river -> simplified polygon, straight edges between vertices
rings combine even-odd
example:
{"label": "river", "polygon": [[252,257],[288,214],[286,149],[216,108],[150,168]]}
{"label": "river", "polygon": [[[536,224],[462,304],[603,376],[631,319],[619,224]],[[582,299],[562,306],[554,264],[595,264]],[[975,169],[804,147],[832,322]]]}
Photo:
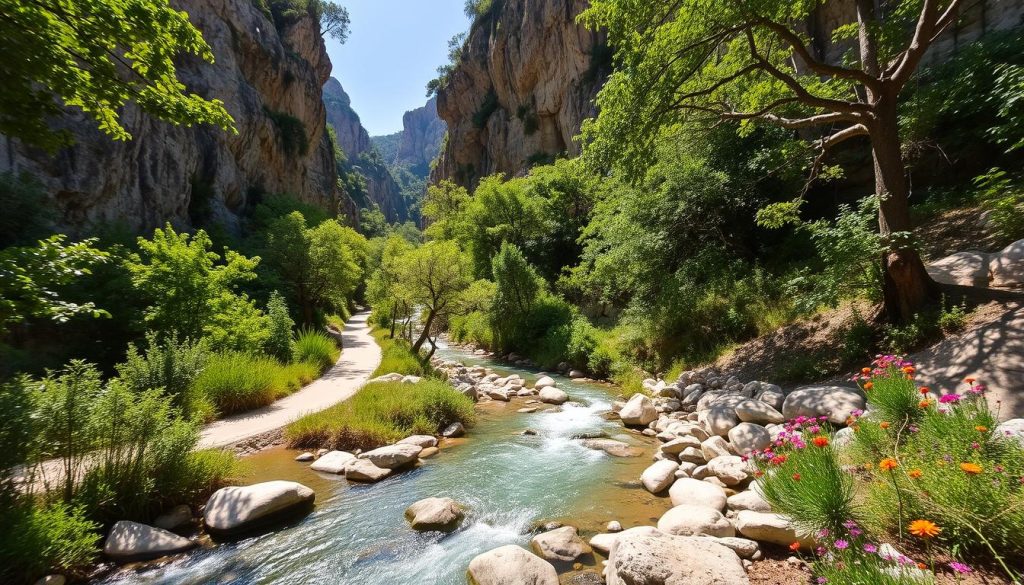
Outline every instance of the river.
{"label": "river", "polygon": [[[639,474],[650,463],[655,441],[625,430],[618,421],[606,421],[600,414],[609,410],[615,389],[604,385],[577,382],[553,375],[572,400],[556,412],[517,413],[526,399],[478,405],[476,422],[465,439],[443,443],[441,453],[416,468],[376,484],[350,484],[343,478],[317,473],[292,460],[296,452],[280,448],[249,456],[247,482],[283,479],[298,481],[317,491],[316,510],[296,524],[275,531],[198,551],[158,567],[121,571],[108,577],[103,583],[174,584],[236,583],[241,584],[464,585],[467,565],[475,555],[505,544],[527,545],[538,524],[553,520],[578,527],[584,538],[603,530],[609,520],[618,520],[625,526],[654,523],[669,506],[668,499],[653,497],[639,486]],[[461,529],[449,535],[414,533],[402,515],[410,503],[430,496],[448,496],[465,505],[469,511]],[[642,449],[641,457],[617,458],[582,446],[573,437],[586,434],[618,438]],[[486,364],[502,375],[517,373],[532,381],[538,373],[501,364],[454,348],[440,347],[437,355],[471,365]],[[577,570],[600,570],[600,557],[588,557]],[[562,565],[559,572],[573,572],[572,566]],[[525,429],[535,430],[537,435],[522,435]]]}

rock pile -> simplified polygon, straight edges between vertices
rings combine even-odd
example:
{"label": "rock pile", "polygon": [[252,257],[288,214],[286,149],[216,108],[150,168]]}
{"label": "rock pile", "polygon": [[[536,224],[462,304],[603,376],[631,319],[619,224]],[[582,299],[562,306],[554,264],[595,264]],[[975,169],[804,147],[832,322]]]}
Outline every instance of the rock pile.
{"label": "rock pile", "polygon": [[[561,405],[569,400],[569,396],[562,390],[558,388],[555,380],[542,372],[532,387],[527,387],[527,381],[518,374],[511,374],[507,376],[501,376],[489,368],[482,366],[468,366],[456,361],[434,358],[431,363],[437,371],[445,375],[456,390],[478,402],[496,401],[509,402],[516,397],[537,397],[540,402],[553,405]],[[512,363],[518,363],[524,360],[518,359]]]}

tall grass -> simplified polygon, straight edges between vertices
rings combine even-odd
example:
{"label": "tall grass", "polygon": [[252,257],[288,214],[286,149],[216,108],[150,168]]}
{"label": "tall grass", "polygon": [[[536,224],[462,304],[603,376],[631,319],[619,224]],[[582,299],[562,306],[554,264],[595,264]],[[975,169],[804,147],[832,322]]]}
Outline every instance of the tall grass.
{"label": "tall grass", "polygon": [[340,353],[334,341],[322,332],[308,329],[304,329],[297,334],[293,347],[293,362],[315,364],[322,371],[327,369],[337,361]]}
{"label": "tall grass", "polygon": [[426,361],[413,354],[410,345],[406,340],[397,338],[393,339],[389,338],[389,331],[385,329],[375,329],[372,334],[382,350],[382,362],[373,373],[373,377],[395,372],[406,375],[424,376],[430,372],[430,368]]}
{"label": "tall grass", "polygon": [[388,383],[374,383],[366,386],[350,399],[326,410],[303,417],[287,427],[285,433],[290,445],[296,447],[328,447],[338,449],[369,449],[394,442],[412,434],[435,434],[453,422],[472,423],[474,402],[439,380],[428,379],[416,384]]}
{"label": "tall grass", "polygon": [[319,364],[301,362],[283,366],[275,359],[234,352],[213,355],[204,370],[194,383],[195,391],[206,397],[214,404],[219,415],[223,416],[264,406],[290,394],[316,378],[320,371]]}

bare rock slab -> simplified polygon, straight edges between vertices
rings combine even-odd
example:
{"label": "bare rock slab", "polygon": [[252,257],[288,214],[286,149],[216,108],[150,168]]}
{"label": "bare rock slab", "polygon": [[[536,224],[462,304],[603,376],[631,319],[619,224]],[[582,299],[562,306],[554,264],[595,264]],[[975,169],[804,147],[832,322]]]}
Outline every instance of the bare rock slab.
{"label": "bare rock slab", "polygon": [[115,561],[120,563],[153,559],[186,551],[197,546],[194,542],[163,529],[129,521],[118,521],[112,528],[105,541],[103,551],[105,555]]}

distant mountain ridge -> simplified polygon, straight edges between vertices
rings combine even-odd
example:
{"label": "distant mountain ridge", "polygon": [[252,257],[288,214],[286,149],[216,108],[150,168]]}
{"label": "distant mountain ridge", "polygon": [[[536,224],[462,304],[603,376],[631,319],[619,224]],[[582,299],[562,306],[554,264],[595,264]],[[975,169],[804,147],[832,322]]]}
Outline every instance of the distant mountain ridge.
{"label": "distant mountain ridge", "polygon": [[389,135],[370,137],[371,141],[401,188],[403,195],[413,208],[417,207],[425,194],[432,163],[439,155],[447,130],[447,124],[438,116],[436,98],[433,98],[422,107],[406,112],[403,117],[403,130]]}

